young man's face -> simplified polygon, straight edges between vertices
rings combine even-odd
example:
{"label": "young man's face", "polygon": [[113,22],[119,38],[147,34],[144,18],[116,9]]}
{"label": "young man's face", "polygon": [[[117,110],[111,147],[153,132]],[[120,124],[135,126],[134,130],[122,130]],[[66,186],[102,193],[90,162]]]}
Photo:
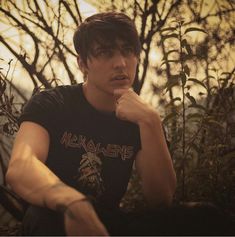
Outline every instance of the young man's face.
{"label": "young man's face", "polygon": [[87,74],[87,85],[90,89],[95,90],[113,95],[113,91],[116,89],[120,89],[129,88],[132,86],[135,76],[138,59],[134,52],[133,46],[129,45],[122,41],[119,40],[111,45],[107,45],[94,44],[91,51],[90,55],[87,60],[87,65],[84,70]]}

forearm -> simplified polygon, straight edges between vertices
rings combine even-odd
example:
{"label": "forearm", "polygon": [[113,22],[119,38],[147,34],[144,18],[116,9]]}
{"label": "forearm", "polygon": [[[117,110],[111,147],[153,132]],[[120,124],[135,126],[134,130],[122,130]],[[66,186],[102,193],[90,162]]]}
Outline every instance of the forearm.
{"label": "forearm", "polygon": [[7,180],[14,190],[18,194],[27,201],[33,204],[46,207],[55,210],[64,214],[64,225],[65,231],[68,236],[82,236],[86,235],[93,236],[107,236],[108,233],[105,227],[99,219],[91,204],[84,199],[84,195],[76,190],[66,185],[41,162],[36,158],[32,157],[25,161],[21,159],[17,159],[17,162],[11,163],[7,173]]}
{"label": "forearm", "polygon": [[136,162],[142,181],[144,191],[146,198],[150,200],[150,202],[164,202],[168,205],[171,201],[175,190],[176,184],[176,177],[171,158],[166,142],[160,119],[158,115],[155,111],[149,110],[145,117],[139,122],[141,141],[142,148]]}
{"label": "forearm", "polygon": [[45,206],[51,209],[57,209],[58,205],[66,205],[75,199],[79,199],[83,197],[83,194],[72,188],[66,185],[52,172],[39,160],[35,157],[26,157],[28,158],[15,159],[15,162],[10,162],[8,170],[6,177],[6,181],[10,184],[14,191],[26,201],[32,204],[41,206]]}

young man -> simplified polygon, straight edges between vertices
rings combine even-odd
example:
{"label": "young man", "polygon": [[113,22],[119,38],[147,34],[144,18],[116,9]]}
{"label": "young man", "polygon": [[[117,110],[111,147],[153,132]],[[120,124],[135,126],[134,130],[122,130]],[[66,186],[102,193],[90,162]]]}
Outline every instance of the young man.
{"label": "young man", "polygon": [[26,106],[20,118],[20,128],[16,138],[6,178],[16,193],[32,205],[28,210],[24,222],[24,235],[104,235],[133,234],[125,229],[125,216],[118,209],[120,201],[126,190],[134,161],[142,181],[143,191],[147,201],[151,208],[170,206],[176,185],[176,178],[171,159],[164,136],[160,118],[157,111],[143,101],[131,88],[134,80],[140,53],[140,44],[135,26],[131,19],[124,14],[111,12],[93,15],[85,20],[79,27],[74,36],[74,43],[78,56],[78,64],[85,77],[85,83],[72,86],[62,86],[36,94]]}

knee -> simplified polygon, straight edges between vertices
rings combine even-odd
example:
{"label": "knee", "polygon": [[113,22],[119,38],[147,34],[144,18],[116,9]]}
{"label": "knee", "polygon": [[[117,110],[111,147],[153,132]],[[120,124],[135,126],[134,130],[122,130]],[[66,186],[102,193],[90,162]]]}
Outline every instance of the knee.
{"label": "knee", "polygon": [[49,209],[36,206],[30,206],[26,212],[26,213],[23,220],[23,227],[22,232],[23,230],[23,235],[27,235],[31,236],[38,235],[65,235],[63,215],[59,213]]}

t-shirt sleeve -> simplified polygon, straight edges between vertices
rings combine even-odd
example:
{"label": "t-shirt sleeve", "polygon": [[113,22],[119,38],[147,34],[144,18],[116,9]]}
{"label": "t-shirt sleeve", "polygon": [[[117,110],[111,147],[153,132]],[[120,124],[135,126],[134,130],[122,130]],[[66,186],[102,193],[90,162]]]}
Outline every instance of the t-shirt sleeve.
{"label": "t-shirt sleeve", "polygon": [[49,91],[43,91],[36,94],[27,102],[23,109],[23,111],[18,121],[19,125],[23,122],[26,121],[30,121],[38,124],[45,128],[49,133],[50,134],[55,124],[57,116],[58,116],[60,108],[61,107],[59,102],[61,98],[58,97],[58,93],[52,90],[47,90]]}

